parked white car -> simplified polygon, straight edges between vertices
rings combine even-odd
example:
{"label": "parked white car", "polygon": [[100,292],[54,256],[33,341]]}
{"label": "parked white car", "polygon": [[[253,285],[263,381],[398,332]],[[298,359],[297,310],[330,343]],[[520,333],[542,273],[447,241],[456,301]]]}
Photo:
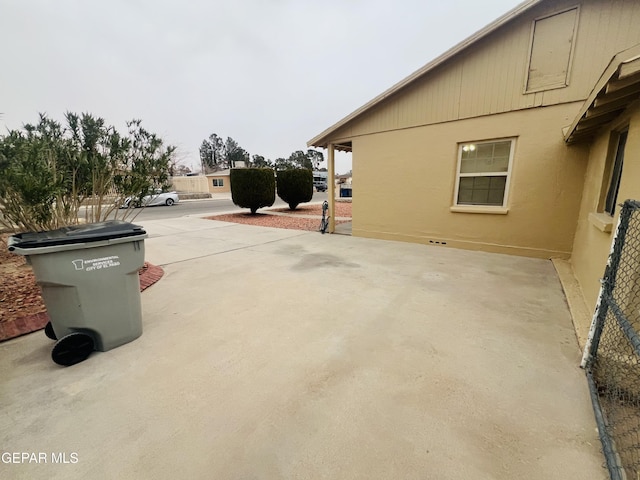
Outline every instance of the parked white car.
{"label": "parked white car", "polygon": [[[139,202],[132,197],[127,197],[121,208],[128,208],[131,206],[135,207],[144,206],[158,206],[162,205],[171,206],[179,202],[179,196],[175,191],[169,192],[165,192],[157,191],[156,193],[149,195],[143,197],[142,202]],[[133,200],[133,205],[130,204]]]}

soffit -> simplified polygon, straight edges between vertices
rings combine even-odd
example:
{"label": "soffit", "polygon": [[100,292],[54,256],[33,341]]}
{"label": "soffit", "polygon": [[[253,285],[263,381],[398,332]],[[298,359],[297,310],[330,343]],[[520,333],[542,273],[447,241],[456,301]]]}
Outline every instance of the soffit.
{"label": "soffit", "polygon": [[571,144],[591,140],[602,127],[615,119],[634,101],[640,98],[640,45],[637,45],[616,55],[612,60],[571,125],[566,131],[564,137],[566,143]]}

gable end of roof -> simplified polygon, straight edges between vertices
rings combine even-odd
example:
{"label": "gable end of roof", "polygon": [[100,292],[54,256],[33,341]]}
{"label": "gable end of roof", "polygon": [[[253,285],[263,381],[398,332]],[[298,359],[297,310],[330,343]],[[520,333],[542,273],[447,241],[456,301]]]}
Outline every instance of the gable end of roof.
{"label": "gable end of roof", "polygon": [[353,120],[359,117],[393,95],[439,66],[462,52],[472,45],[489,35],[504,25],[510,22],[545,0],[526,0],[469,37],[445,52],[424,66],[385,91],[370,101],[307,142],[307,146],[326,148],[329,136]]}

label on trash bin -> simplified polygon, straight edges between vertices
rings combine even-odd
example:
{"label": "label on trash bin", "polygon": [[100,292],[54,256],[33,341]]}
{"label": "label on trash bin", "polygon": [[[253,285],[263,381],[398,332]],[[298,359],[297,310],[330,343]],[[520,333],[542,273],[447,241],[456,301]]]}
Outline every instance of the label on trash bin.
{"label": "label on trash bin", "polygon": [[120,265],[119,256],[106,256],[108,257],[103,257],[91,259],[78,259],[71,261],[77,271],[82,270],[88,272],[99,270],[108,269],[106,268],[116,267]]}

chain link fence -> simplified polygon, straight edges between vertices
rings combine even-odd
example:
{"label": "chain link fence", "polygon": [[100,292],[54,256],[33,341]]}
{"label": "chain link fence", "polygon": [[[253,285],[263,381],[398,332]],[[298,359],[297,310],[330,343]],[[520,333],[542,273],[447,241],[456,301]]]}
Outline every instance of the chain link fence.
{"label": "chain link fence", "polygon": [[584,360],[597,423],[609,472],[612,480],[640,480],[640,202],[627,200],[622,207],[618,228],[602,284],[600,296],[586,348]]}

